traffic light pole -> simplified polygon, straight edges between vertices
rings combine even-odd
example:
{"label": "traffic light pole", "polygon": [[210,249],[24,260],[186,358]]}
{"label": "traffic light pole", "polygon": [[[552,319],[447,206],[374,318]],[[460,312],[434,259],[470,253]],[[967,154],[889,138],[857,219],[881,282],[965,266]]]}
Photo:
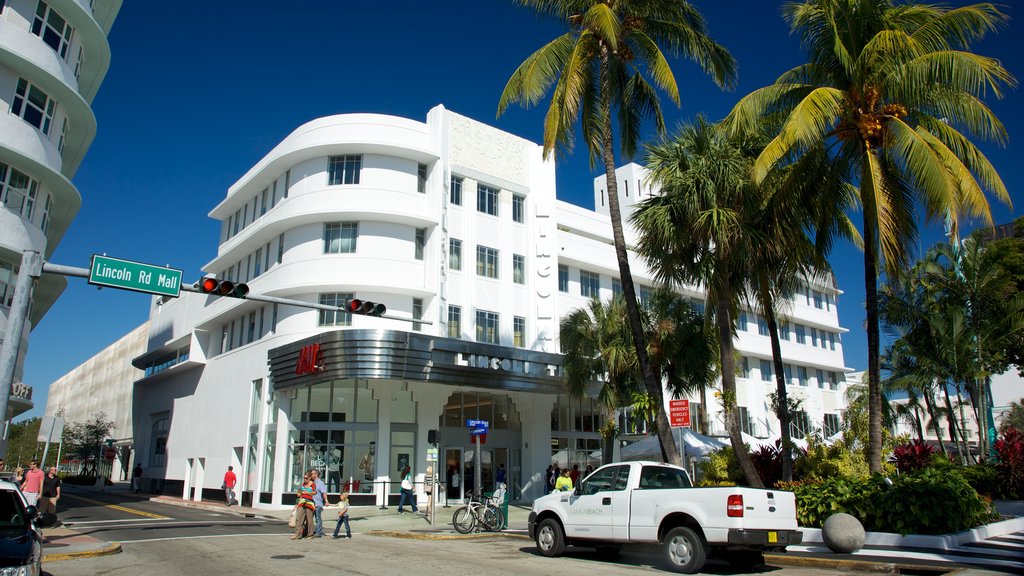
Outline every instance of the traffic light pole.
{"label": "traffic light pole", "polygon": [[[347,308],[263,295],[249,294],[243,298],[249,300],[287,305],[336,312],[350,312]],[[42,266],[42,272],[67,276],[90,278],[90,269],[65,266],[44,262]],[[412,323],[433,324],[431,321],[383,315],[382,318]],[[201,290],[190,285],[182,284],[180,288],[183,291],[201,294],[207,294]]]}
{"label": "traffic light pole", "polygon": [[5,337],[0,352],[0,417],[2,417],[2,426],[6,426],[8,409],[23,332],[30,308],[33,281],[41,275],[42,263],[41,255],[34,251],[24,251],[22,257],[22,261],[16,281],[11,307],[9,311]]}

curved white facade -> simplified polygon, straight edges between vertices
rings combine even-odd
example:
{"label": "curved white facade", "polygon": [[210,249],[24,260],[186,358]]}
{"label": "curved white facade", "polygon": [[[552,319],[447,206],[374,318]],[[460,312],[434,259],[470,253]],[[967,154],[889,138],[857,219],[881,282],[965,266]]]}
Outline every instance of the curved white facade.
{"label": "curved white facade", "polygon": [[[297,475],[310,466],[341,477],[329,491],[350,488],[358,498],[382,503],[396,493],[396,469],[407,462],[419,478],[431,460],[430,431],[437,430],[438,459],[446,481],[455,471],[464,476],[461,486],[447,486],[449,498],[461,498],[469,475],[480,474],[486,488],[503,464],[516,497],[531,499],[543,493],[539,477],[549,462],[585,464],[597,447],[604,410],[593,401],[567,398],[560,382],[558,319],[594,297],[611,298],[617,276],[607,216],[556,200],[554,164],[543,160],[540,146],[438,107],[422,122],[364,113],[317,119],[298,128],[231,187],[225,199],[209,213],[222,223],[217,255],[205,267],[209,275],[248,285],[251,294],[314,304],[342,305],[352,297],[387,305],[382,319],[257,300],[185,294],[179,299],[153,299],[148,352],[133,361],[147,375],[135,384],[134,419],[136,457],[149,477],[167,480],[167,490],[197,499],[216,488],[227,465],[236,466],[246,500],[257,506],[286,506]],[[833,286],[811,286],[791,300],[791,339],[782,343],[787,364],[792,366],[793,394],[804,397],[809,427],[830,427],[843,405],[843,358]],[[771,358],[768,338],[758,334],[756,315],[748,312],[748,329],[740,331],[737,346],[751,367],[738,384],[748,432],[763,438],[779,431],[764,397],[776,384],[761,381],[759,360]],[[478,471],[466,426],[477,418],[491,424]],[[642,262],[633,262],[641,294],[653,284]],[[623,167],[623,178],[636,178],[639,166]],[[712,433],[725,431],[712,417]],[[686,291],[697,302],[699,290]]]}
{"label": "curved white facade", "polygon": [[[5,327],[16,276],[23,251],[32,250],[50,256],[81,207],[81,197],[71,181],[95,135],[96,123],[90,106],[108,69],[111,54],[106,36],[121,5],[121,0],[8,0],[0,3],[0,328]],[[25,326],[25,338],[36,323],[45,315],[67,284],[62,276],[46,275],[36,282],[31,316]],[[28,345],[22,345],[15,373],[16,381],[20,379]],[[32,407],[29,402],[12,402],[13,416]]]}

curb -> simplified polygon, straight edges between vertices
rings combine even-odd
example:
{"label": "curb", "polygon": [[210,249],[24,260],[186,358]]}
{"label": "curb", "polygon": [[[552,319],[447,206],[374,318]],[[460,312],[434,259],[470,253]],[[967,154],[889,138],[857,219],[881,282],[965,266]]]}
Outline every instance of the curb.
{"label": "curb", "polygon": [[55,562],[74,559],[98,557],[116,554],[122,552],[122,547],[120,543],[114,543],[103,549],[88,551],[61,553],[43,554],[43,562]]}
{"label": "curb", "polygon": [[528,536],[516,533],[496,532],[486,532],[467,534],[458,534],[435,532],[417,532],[394,530],[372,530],[364,533],[368,535],[381,536],[398,538],[424,540],[466,540],[481,539],[497,537],[503,538],[524,539],[529,540]]}

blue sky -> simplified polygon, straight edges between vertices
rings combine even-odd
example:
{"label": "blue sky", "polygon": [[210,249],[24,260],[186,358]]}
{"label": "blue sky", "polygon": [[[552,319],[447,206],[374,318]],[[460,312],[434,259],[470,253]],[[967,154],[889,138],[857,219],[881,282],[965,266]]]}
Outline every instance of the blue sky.
{"label": "blue sky", "polygon": [[[216,252],[219,224],[206,215],[225,196],[227,188],[296,127],[314,118],[340,113],[375,112],[424,120],[428,110],[436,104],[536,142],[541,141],[543,109],[513,108],[495,120],[497,101],[508,77],[525,57],[562,31],[560,26],[502,0],[450,0],[439,3],[290,2],[185,0],[178,2],[125,1],[110,35],[113,62],[93,106],[99,133],[74,180],[83,197],[82,210],[50,260],[61,265],[87,267],[92,253],[183,269],[186,282],[197,279]],[[741,95],[772,82],[783,71],[803,61],[802,50],[779,16],[780,3],[766,0],[692,0],[706,16],[712,36],[730,50],[739,62],[739,87],[723,93],[692,64],[678,61],[673,67],[682,93],[682,107],[664,103],[668,127],[702,113],[715,120],[723,117]],[[24,381],[33,387],[35,408],[18,419],[43,414],[48,385],[147,319],[149,297],[138,293],[91,287],[82,279],[70,278],[67,290],[31,334]],[[858,369],[866,368],[862,254],[842,243],[831,259],[841,289],[839,322],[851,332],[843,337],[846,365]],[[989,103],[1009,130],[1009,147],[984,146],[1018,206],[1023,204],[1020,141],[1024,136],[1024,103],[1018,90]],[[1014,18],[1008,28],[977,47],[979,53],[999,58],[1017,78],[1023,78],[1022,6],[1017,3],[1003,8]],[[592,172],[582,148],[573,156],[558,160],[558,198],[592,209]],[[1014,215],[1008,207],[993,202],[994,221],[1005,222]],[[924,228],[924,247],[941,238],[941,225]]]}

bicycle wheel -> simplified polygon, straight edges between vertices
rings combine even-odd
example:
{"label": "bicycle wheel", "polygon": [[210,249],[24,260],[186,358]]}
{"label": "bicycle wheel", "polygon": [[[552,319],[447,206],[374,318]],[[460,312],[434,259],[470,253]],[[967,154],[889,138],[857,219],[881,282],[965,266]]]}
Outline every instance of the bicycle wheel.
{"label": "bicycle wheel", "polygon": [[453,526],[458,533],[463,534],[467,534],[473,531],[475,523],[475,518],[469,506],[464,506],[457,509],[453,516]]}
{"label": "bicycle wheel", "polygon": [[483,529],[494,532],[495,531],[500,531],[504,523],[504,516],[500,509],[493,507],[487,507],[480,511],[480,519]]}

